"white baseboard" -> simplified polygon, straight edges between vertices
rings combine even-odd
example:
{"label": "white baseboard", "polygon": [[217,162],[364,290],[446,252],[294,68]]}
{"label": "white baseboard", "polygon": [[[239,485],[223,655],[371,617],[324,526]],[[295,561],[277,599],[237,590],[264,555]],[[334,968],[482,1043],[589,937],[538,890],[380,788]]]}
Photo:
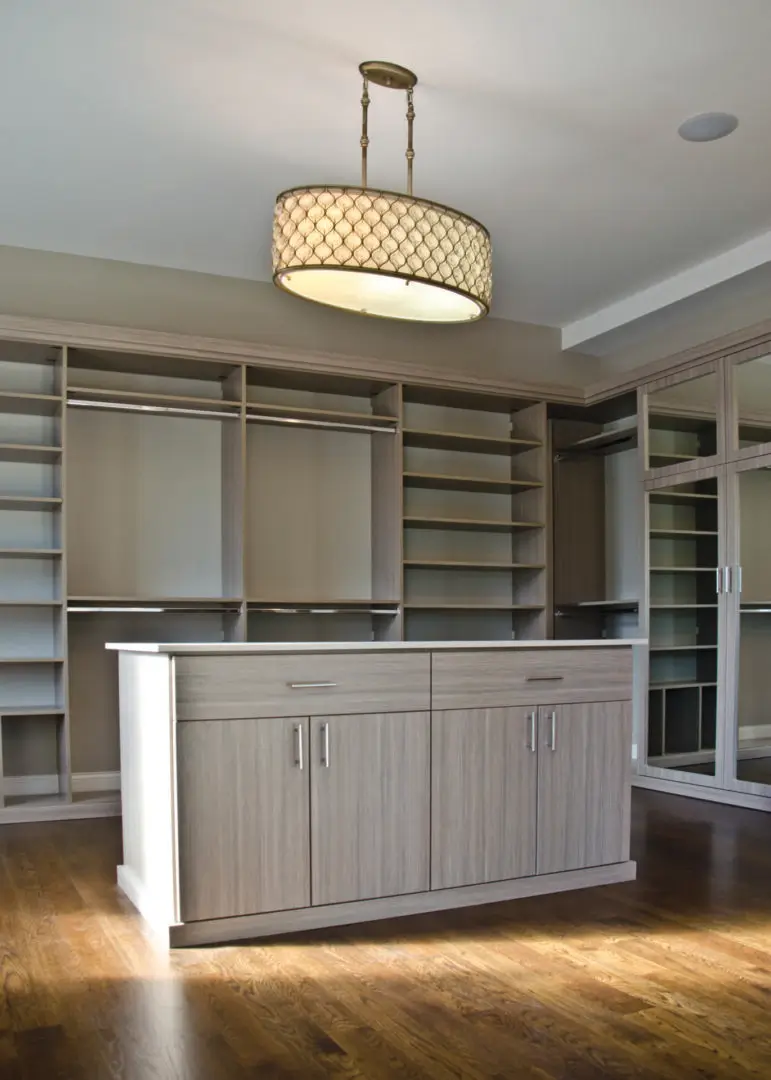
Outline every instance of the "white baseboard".
{"label": "white baseboard", "polygon": [[[8,796],[41,796],[57,794],[59,789],[58,777],[54,774],[14,776],[5,776],[3,780],[3,791]],[[120,771],[72,774],[73,793],[110,792],[120,790]]]}

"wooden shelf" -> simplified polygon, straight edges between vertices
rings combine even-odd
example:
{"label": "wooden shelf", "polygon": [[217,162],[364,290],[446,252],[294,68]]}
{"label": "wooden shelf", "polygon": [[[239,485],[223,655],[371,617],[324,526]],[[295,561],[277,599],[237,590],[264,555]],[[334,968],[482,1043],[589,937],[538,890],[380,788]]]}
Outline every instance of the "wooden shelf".
{"label": "wooden shelf", "polygon": [[664,538],[695,537],[705,536],[718,537],[718,530],[701,530],[679,529],[649,529],[650,536]]}
{"label": "wooden shelf", "polygon": [[657,690],[684,689],[703,687],[710,687],[717,686],[717,681],[701,681],[674,680],[670,681],[651,682],[649,685],[649,690]]}
{"label": "wooden shelf", "polygon": [[687,652],[701,650],[716,650],[718,647],[716,643],[711,645],[652,645],[648,648],[650,652],[671,652],[680,651]]}
{"label": "wooden shelf", "polygon": [[300,425],[303,420],[310,421],[327,422],[332,424],[371,425],[391,429],[399,423],[399,417],[391,415],[376,415],[370,412],[361,412],[289,405],[265,404],[254,402],[246,402],[246,419],[254,421],[261,415],[267,419],[272,417],[276,419],[296,420]]}
{"label": "wooden shelf", "polygon": [[37,705],[33,706],[29,705],[5,706],[0,703],[0,717],[55,716],[63,716],[66,710],[61,706],[47,704],[47,705]]}
{"label": "wooden shelf", "polygon": [[489,478],[404,472],[404,483],[405,487],[474,492],[482,492],[512,494],[522,490],[539,489],[544,486],[540,481],[518,480],[500,480]]}
{"label": "wooden shelf", "polygon": [[247,601],[247,609],[254,611],[262,610],[266,613],[291,613],[300,611],[311,614],[316,613],[321,614],[325,613],[348,612],[353,613],[357,611],[377,613],[378,609],[396,609],[401,605],[399,600],[344,599],[334,598],[330,599],[298,600],[252,598]]}
{"label": "wooden shelf", "polygon": [[657,452],[650,451],[649,454],[649,463],[650,467],[666,467],[662,465],[657,466],[653,465],[654,459],[667,464],[674,464],[694,460],[698,460],[698,455],[690,454],[684,454]]}
{"label": "wooden shelf", "polygon": [[53,608],[62,606],[63,600],[17,599],[8,598],[10,599],[0,599],[0,608],[5,607],[48,607]]}
{"label": "wooden shelf", "polygon": [[543,522],[485,520],[479,519],[404,516],[403,523],[406,528],[454,531],[507,532],[523,530],[540,529],[546,527]]}
{"label": "wooden shelf", "polygon": [[404,561],[405,568],[430,570],[437,569],[484,570],[500,571],[527,570],[545,570],[544,564],[528,563],[504,562],[449,560],[428,560],[410,559]]}
{"label": "wooden shelf", "polygon": [[40,559],[61,557],[63,553],[62,549],[58,548],[0,548],[0,557],[28,559]]}
{"label": "wooden shelf", "polygon": [[184,395],[177,395],[162,393],[76,386],[67,386],[68,405],[70,398],[92,401],[97,408],[100,403],[114,403],[127,406],[136,405],[141,411],[141,406],[193,409],[205,412],[230,411],[236,418],[240,413],[241,401]]}
{"label": "wooden shelf", "polygon": [[545,605],[529,605],[470,603],[446,603],[438,602],[416,603],[404,603],[405,610],[444,611],[543,611]]}
{"label": "wooden shelf", "polygon": [[509,456],[542,446],[539,440],[515,438],[505,438],[470,434],[459,432],[447,432],[409,428],[403,430],[404,447],[411,447]]}
{"label": "wooden shelf", "polygon": [[588,609],[629,612],[639,610],[639,599],[631,598],[626,600],[614,600],[586,601],[566,603],[554,603],[557,608]]}
{"label": "wooden shelf", "polygon": [[719,606],[716,604],[706,604],[696,603],[692,604],[686,603],[666,603],[660,604],[657,603],[648,605],[651,610],[674,610],[715,609]]}
{"label": "wooden shelf", "polygon": [[61,409],[63,402],[62,397],[57,395],[30,393],[17,393],[2,391],[0,395],[0,413],[11,414],[19,414],[49,416],[54,415]]}
{"label": "wooden shelf", "polygon": [[[5,656],[7,657],[0,657],[0,665],[31,664],[61,664],[65,662],[65,657],[25,657],[21,656],[15,657]],[[0,708],[0,715],[2,715],[2,708]]]}
{"label": "wooden shelf", "polygon": [[681,500],[709,500],[716,501],[718,497],[717,494],[711,494],[695,492],[676,492],[666,488],[649,490],[648,493],[652,501],[659,503],[678,502]]}
{"label": "wooden shelf", "polygon": [[[69,613],[98,613],[106,608],[115,613],[126,611],[131,614],[135,608],[139,614],[144,610],[151,614],[155,608],[171,611],[179,611],[204,609],[215,611],[231,608],[239,608],[243,602],[242,598],[159,596],[115,596],[69,595],[67,602]],[[73,607],[80,607],[82,611],[72,611]]]}
{"label": "wooden shelf", "polygon": [[673,566],[669,567],[665,566],[652,566],[649,568],[651,573],[690,573],[699,572],[716,573],[716,567],[689,567]]}
{"label": "wooden shelf", "polygon": [[0,443],[0,461],[8,462],[54,464],[62,453],[62,448],[58,446],[8,443]]}
{"label": "wooden shelf", "polygon": [[56,511],[62,506],[62,499],[58,497],[32,496],[18,496],[2,495],[0,499],[0,510]]}

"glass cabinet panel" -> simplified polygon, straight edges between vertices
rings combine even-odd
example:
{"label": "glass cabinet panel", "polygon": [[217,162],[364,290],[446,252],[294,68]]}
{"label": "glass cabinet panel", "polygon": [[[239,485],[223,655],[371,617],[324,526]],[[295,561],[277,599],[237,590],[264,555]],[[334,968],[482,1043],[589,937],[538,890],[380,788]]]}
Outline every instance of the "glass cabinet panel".
{"label": "glass cabinet panel", "polygon": [[651,390],[647,396],[648,409],[647,470],[679,465],[714,456],[719,452],[718,433],[719,380],[717,371],[713,370],[659,389]]}
{"label": "glass cabinet panel", "polygon": [[717,570],[719,564],[718,503],[718,480],[714,478],[683,482],[649,491],[649,685],[647,765],[715,778],[716,772],[716,733],[718,662],[718,615]]}
{"label": "glass cabinet panel", "polygon": [[746,361],[734,363],[730,368],[733,385],[733,394],[735,406],[734,419],[730,436],[730,448],[732,452],[745,450],[767,444],[771,447],[771,353]]}
{"label": "glass cabinet panel", "polygon": [[734,779],[750,783],[771,786],[771,462],[760,468],[741,472],[735,476],[739,559],[729,583],[736,639],[736,729],[734,743]]}

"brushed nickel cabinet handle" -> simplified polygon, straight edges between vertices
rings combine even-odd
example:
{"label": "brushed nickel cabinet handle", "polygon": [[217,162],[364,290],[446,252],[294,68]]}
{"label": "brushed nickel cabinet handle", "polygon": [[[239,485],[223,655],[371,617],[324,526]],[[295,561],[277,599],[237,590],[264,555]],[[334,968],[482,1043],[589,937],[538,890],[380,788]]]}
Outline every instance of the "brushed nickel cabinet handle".
{"label": "brushed nickel cabinet handle", "polygon": [[564,675],[539,675],[537,676],[526,676],[525,681],[528,682],[539,682],[564,681]]}
{"label": "brushed nickel cabinet handle", "polygon": [[552,752],[556,751],[556,711],[552,710],[550,716],[550,740],[549,747]]}
{"label": "brushed nickel cabinet handle", "polygon": [[291,689],[304,689],[327,688],[332,688],[337,686],[337,682],[325,681],[311,681],[307,682],[291,682],[286,685]]}
{"label": "brushed nickel cabinet handle", "polygon": [[323,767],[328,768],[330,767],[330,749],[329,726],[329,722],[322,723],[322,750],[321,763]]}
{"label": "brushed nickel cabinet handle", "polygon": [[303,733],[302,725],[296,725],[294,729],[296,742],[295,755],[295,764],[301,772],[304,767],[304,756]]}

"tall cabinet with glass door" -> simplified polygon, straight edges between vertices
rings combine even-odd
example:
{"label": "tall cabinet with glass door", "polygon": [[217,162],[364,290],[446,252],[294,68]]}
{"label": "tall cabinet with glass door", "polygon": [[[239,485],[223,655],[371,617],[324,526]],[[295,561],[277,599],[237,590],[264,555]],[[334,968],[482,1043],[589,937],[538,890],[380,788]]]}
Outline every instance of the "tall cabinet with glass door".
{"label": "tall cabinet with glass door", "polygon": [[647,632],[649,640],[649,670],[639,739],[643,742],[638,774],[655,785],[671,788],[673,781],[683,793],[722,799],[771,809],[771,343],[764,348],[721,358],[645,387],[639,398],[647,529]]}

